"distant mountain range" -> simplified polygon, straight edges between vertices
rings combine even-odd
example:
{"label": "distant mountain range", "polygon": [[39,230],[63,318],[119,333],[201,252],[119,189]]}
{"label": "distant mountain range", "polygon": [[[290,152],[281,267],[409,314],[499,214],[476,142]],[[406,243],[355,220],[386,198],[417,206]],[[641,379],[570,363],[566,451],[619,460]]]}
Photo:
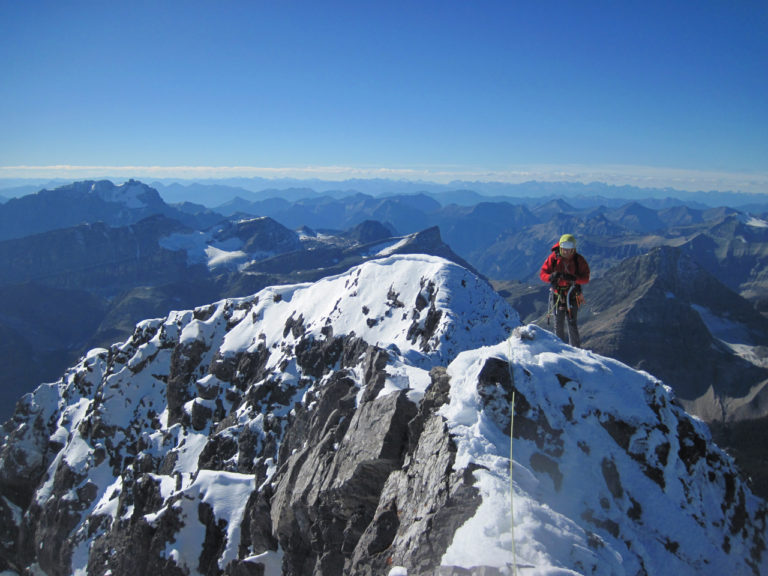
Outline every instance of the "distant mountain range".
{"label": "distant mountain range", "polygon": [[[580,249],[590,254],[593,267],[598,273],[626,258],[660,245],[688,246],[696,260],[722,281],[762,307],[768,280],[764,275],[768,240],[768,219],[758,214],[721,207],[712,208],[667,198],[662,207],[649,207],[648,202],[611,200],[602,197],[543,200],[542,196],[491,201],[474,191],[460,191],[401,195],[377,196],[349,192],[319,194],[310,189],[264,190],[257,194],[242,190],[250,199],[227,196],[233,191],[220,185],[169,186],[179,194],[188,190],[193,201],[167,205],[154,189],[132,180],[119,187],[107,182],[82,182],[14,199],[0,206],[0,240],[101,220],[111,227],[134,223],[151,214],[161,214],[194,229],[205,229],[227,217],[268,216],[292,230],[306,225],[310,229],[344,231],[370,219],[382,222],[396,235],[410,234],[437,225],[446,243],[487,277],[503,280],[525,280],[536,276],[543,245],[553,242],[566,228],[580,237]],[[207,195],[223,201],[212,210],[196,202]],[[558,190],[557,186],[536,185],[535,190]],[[457,200],[462,195],[467,204]]]}
{"label": "distant mountain range", "polygon": [[577,205],[587,206],[606,205],[618,206],[632,200],[642,200],[653,207],[661,208],[676,203],[681,203],[702,208],[722,206],[731,206],[756,212],[768,211],[768,196],[747,193],[706,191],[691,192],[670,188],[645,188],[625,185],[619,186],[596,182],[587,183],[530,181],[521,183],[470,181],[455,181],[445,184],[432,182],[384,179],[353,179],[338,181],[299,179],[230,178],[193,181],[152,181],[153,185],[168,203],[192,201],[214,208],[238,196],[250,201],[258,201],[273,197],[281,197],[291,201],[319,196],[332,196],[338,198],[359,193],[376,197],[417,194],[422,193],[432,196],[443,204],[471,205],[485,201],[508,201],[514,203],[540,203],[549,199],[565,198]]}
{"label": "distant mountain range", "polygon": [[[735,429],[765,416],[766,340],[765,315],[768,311],[768,223],[765,216],[725,207],[709,208],[672,201],[595,206],[574,198],[484,201],[463,205],[457,200],[479,198],[476,192],[452,192],[454,203],[442,204],[435,193],[386,196],[344,192],[322,195],[298,187],[283,197],[244,199],[223,204],[213,210],[197,202],[219,185],[202,185],[195,202],[165,203],[156,190],[135,180],[119,186],[105,181],[76,183],[14,199],[0,205],[0,221],[7,238],[0,242],[0,360],[3,367],[3,418],[8,416],[15,400],[41,382],[54,380],[90,347],[107,346],[132,334],[136,321],[167,315],[170,310],[189,309],[223,298],[243,296],[276,284],[315,281],[385,254],[423,253],[445,257],[492,281],[526,321],[543,323],[546,289],[536,275],[551,246],[564,230],[575,233],[593,271],[593,282],[585,289],[588,305],[582,320],[585,346],[665,379],[688,409],[711,423],[722,423],[723,444],[745,435]],[[757,477],[762,493],[768,495],[768,471]]]}
{"label": "distant mountain range", "polygon": [[441,204],[435,194],[422,194],[376,197],[362,194],[339,197],[327,195],[294,200],[276,197],[250,201],[240,198],[219,206],[214,210],[228,216],[243,214],[268,216],[290,228],[306,226],[319,230],[326,229],[344,230],[366,220],[381,221],[400,234],[408,234],[434,226],[439,227],[443,239],[457,253],[487,277],[499,280],[534,280],[550,245],[566,230],[578,235],[580,250],[590,255],[590,264],[597,275],[629,257],[642,254],[657,246],[680,247],[690,252],[693,258],[728,286],[751,300],[762,310],[768,310],[768,221],[765,217],[726,207],[696,208],[676,201],[660,208],[652,208],[635,201],[612,207],[605,206],[577,207],[562,198],[540,202],[530,198],[523,203],[483,201],[469,205]]}
{"label": "distant mountain range", "polygon": [[[433,196],[443,204],[470,205],[485,201],[509,201],[513,203],[540,203],[549,199],[565,198],[577,206],[619,206],[633,200],[639,200],[650,207],[661,208],[680,203],[700,208],[728,206],[759,213],[768,211],[768,196],[759,194],[734,192],[702,191],[691,192],[672,188],[651,188],[593,182],[588,183],[531,181],[516,183],[477,181],[455,181],[448,183],[373,178],[332,181],[319,179],[265,178],[223,178],[188,180],[172,179],[153,180],[150,185],[159,191],[164,200],[169,203],[194,202],[213,209],[239,196],[248,201],[257,201],[273,197],[281,197],[290,201],[319,196],[342,197],[359,193],[377,197],[425,193]],[[67,185],[70,181],[59,179],[7,179],[0,179],[0,197],[14,198],[36,192],[44,188],[56,188]],[[114,175],[112,181],[126,181],[119,175]]]}
{"label": "distant mountain range", "polygon": [[[77,225],[86,222],[103,222],[110,226],[122,226],[134,223],[149,216],[162,215],[195,227],[209,225],[213,222],[179,210],[165,203],[156,190],[142,183],[131,180],[118,187],[108,181],[92,181],[78,182],[51,190],[43,189],[38,192],[9,200],[0,206],[0,241]],[[221,218],[216,215],[213,220]]]}

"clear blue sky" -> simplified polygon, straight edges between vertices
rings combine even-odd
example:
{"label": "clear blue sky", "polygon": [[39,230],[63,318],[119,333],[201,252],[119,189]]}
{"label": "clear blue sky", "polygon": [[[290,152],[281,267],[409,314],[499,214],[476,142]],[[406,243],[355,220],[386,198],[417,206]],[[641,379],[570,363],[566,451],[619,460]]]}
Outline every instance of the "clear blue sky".
{"label": "clear blue sky", "polygon": [[768,1],[754,1],[546,1],[288,1],[76,1],[0,0],[0,177],[43,174],[43,170],[17,167],[73,166],[104,167],[166,167],[166,177],[181,167],[229,167],[260,168],[260,175],[315,174],[325,169],[333,176],[378,174],[430,179],[470,176],[486,180],[533,176],[593,178],[609,173],[670,179],[700,176],[768,193]]}

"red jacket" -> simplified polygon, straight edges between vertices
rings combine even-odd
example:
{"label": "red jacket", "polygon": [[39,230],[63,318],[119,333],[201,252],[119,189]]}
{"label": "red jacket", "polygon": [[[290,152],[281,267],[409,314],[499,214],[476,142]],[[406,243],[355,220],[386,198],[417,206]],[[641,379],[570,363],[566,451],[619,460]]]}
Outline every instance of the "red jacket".
{"label": "red jacket", "polygon": [[[541,267],[540,276],[541,280],[546,283],[550,283],[550,275],[556,271],[562,274],[569,274],[575,277],[574,282],[579,285],[588,284],[590,277],[590,270],[587,261],[579,254],[575,252],[573,256],[569,261],[561,257],[559,251],[559,242],[552,247],[550,254]],[[567,286],[570,282],[562,277],[558,282],[558,286]]]}

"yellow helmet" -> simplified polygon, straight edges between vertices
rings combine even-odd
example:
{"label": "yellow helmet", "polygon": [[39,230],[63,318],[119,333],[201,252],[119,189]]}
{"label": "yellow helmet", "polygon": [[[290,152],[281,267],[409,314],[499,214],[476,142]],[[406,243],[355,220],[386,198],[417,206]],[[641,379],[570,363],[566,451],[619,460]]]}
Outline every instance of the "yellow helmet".
{"label": "yellow helmet", "polygon": [[563,234],[559,240],[559,247],[565,249],[575,249],[576,243],[575,237],[571,234]]}

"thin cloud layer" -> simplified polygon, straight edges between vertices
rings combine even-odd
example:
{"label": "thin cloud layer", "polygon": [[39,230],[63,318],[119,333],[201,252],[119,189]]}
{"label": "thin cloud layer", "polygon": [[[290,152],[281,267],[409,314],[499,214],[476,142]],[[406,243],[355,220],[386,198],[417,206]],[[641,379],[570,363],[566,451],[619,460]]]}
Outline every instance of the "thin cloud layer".
{"label": "thin cloud layer", "polygon": [[37,166],[21,165],[17,166],[0,166],[0,178],[12,179],[31,178],[58,178],[71,179],[128,177],[149,179],[211,179],[241,177],[313,179],[328,180],[371,179],[388,179],[431,182],[442,184],[454,182],[485,182],[518,183],[531,181],[554,182],[577,182],[586,183],[599,182],[617,186],[628,185],[646,188],[672,188],[685,191],[731,191],[751,193],[768,193],[768,173],[740,173],[676,169],[641,166],[559,166],[551,165],[521,166],[499,170],[481,170],[458,167],[400,168],[374,167],[320,166],[269,167],[263,166],[111,166],[61,165]]}

